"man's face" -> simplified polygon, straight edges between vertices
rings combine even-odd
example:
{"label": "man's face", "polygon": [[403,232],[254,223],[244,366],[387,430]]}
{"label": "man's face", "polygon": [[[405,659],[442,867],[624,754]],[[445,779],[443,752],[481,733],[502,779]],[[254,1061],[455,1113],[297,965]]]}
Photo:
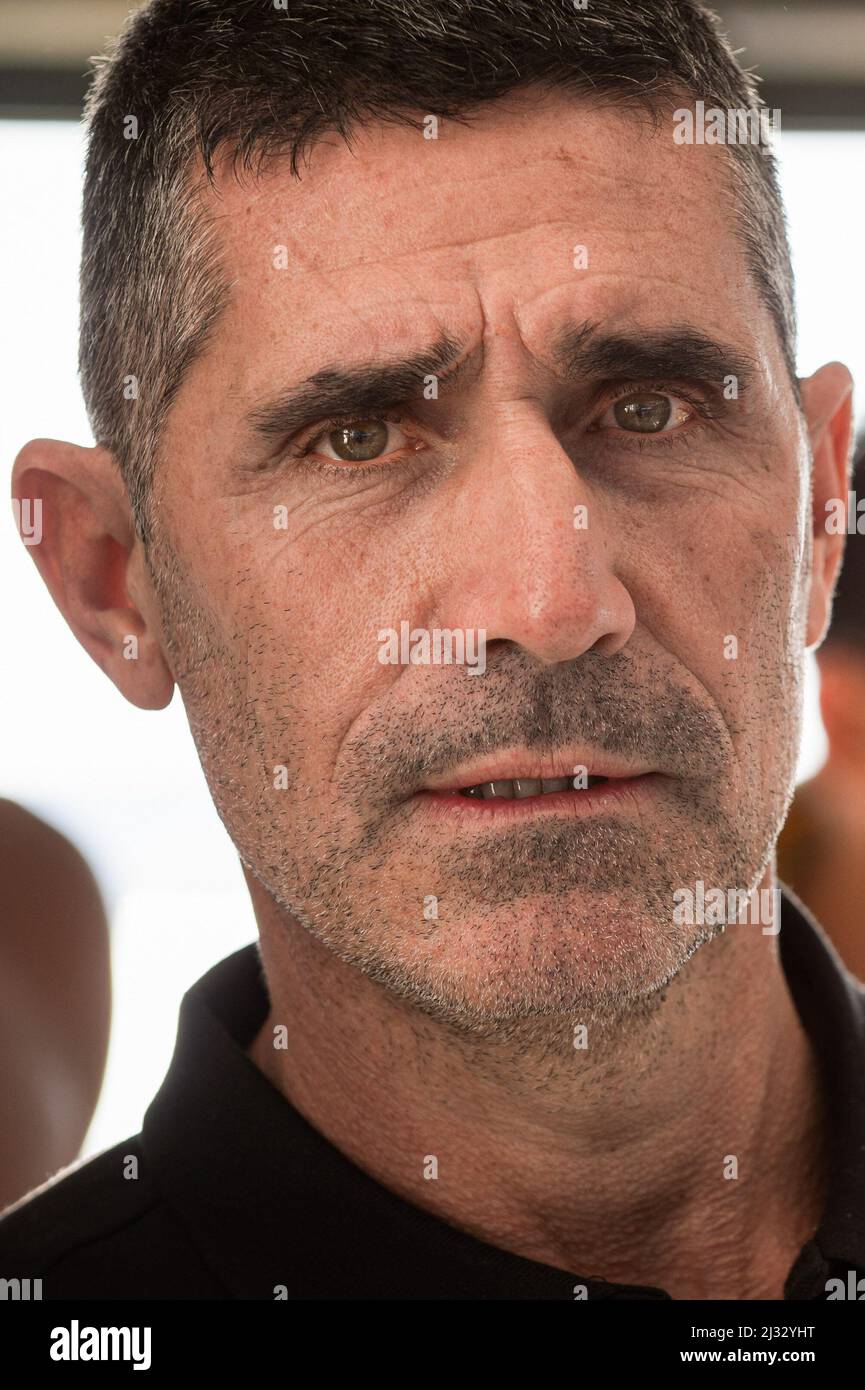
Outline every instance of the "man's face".
{"label": "man's face", "polygon": [[[181,688],[213,798],[244,861],[281,907],[331,948],[422,1008],[474,1030],[541,1011],[636,1006],[674,976],[711,929],[674,923],[674,890],[695,886],[750,889],[761,877],[786,806],[798,741],[806,588],[807,448],[780,349],[735,235],[722,150],[675,145],[670,121],[656,131],[560,97],[519,96],[486,108],[470,128],[444,122],[435,141],[405,127],[358,131],[351,151],[334,135],[316,146],[300,183],[280,164],[256,186],[222,180],[214,204],[233,296],[208,350],[188,374],[169,419],[156,487],[158,542],[152,555],[167,657]],[[314,406],[286,432],[257,435],[245,418],[316,372],[412,359],[446,336],[455,346],[434,395],[420,372],[409,400],[379,408],[359,394],[347,435]],[[383,663],[382,633],[484,630],[487,666]],[[440,794],[497,779],[575,776],[642,779],[521,799]],[[724,346],[719,354],[698,346],[698,335]]]}

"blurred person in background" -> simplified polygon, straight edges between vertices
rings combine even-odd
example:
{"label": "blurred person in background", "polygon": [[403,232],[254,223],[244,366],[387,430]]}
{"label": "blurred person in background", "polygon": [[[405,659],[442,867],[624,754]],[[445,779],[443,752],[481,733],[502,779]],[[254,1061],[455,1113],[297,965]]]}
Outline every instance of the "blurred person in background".
{"label": "blurred person in background", "polygon": [[73,1162],[79,1153],[100,1093],[106,1057],[110,1018],[109,940],[106,914],[97,883],[83,856],[66,837],[18,804],[0,798],[0,899],[3,905],[0,950],[0,1210]]}
{"label": "blurred person in background", "polygon": [[[847,535],[845,556],[827,637],[818,653],[821,713],[828,741],[828,757],[819,772],[798,789],[778,846],[778,876],[792,888],[823,925],[848,968],[860,979],[865,979],[865,926],[862,919],[862,902],[865,891],[865,536],[857,532]],[[851,485],[855,507],[847,528],[865,524],[855,513],[856,499],[865,499],[865,435],[860,439]]]}

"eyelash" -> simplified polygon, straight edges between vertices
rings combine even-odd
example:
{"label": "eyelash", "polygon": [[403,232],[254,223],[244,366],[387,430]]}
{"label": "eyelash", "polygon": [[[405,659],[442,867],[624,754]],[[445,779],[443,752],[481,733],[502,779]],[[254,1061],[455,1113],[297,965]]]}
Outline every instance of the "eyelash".
{"label": "eyelash", "polygon": [[336,416],[326,419],[315,426],[314,432],[310,432],[302,444],[289,450],[290,457],[303,462],[304,466],[327,477],[344,477],[348,474],[353,478],[369,477],[391,469],[395,466],[383,460],[364,465],[340,464],[333,460],[316,459],[314,455],[306,452],[306,448],[321,436],[340,428],[344,428],[366,418],[378,420],[388,424],[398,424],[404,419],[402,415],[383,414],[368,417],[355,413],[350,415]]}
{"label": "eyelash", "polygon": [[[625,384],[607,397],[601,415],[618,400],[640,393],[670,395],[685,403],[703,423],[720,418],[722,412],[716,408],[705,398],[689,392],[680,385],[666,382]],[[693,421],[689,421],[683,426],[665,435],[631,433],[621,431],[623,447],[639,450],[675,447],[683,435],[689,431]],[[591,427],[590,432],[600,432]]]}
{"label": "eyelash", "polygon": [[[307,451],[308,446],[323,435],[356,423],[364,418],[372,418],[388,424],[400,424],[404,416],[385,414],[368,417],[356,413],[348,415],[335,416],[318,423],[301,444],[289,450],[289,456],[303,462],[304,466],[326,477],[346,477],[359,478],[370,477],[393,469],[395,465],[385,460],[358,465],[340,464],[333,460],[319,459]],[[719,414],[706,399],[690,394],[679,385],[659,382],[650,383],[624,384],[606,397],[600,415],[618,400],[641,392],[671,395],[687,404],[703,422],[718,418]],[[691,422],[665,436],[657,434],[641,437],[635,432],[624,446],[641,450],[646,448],[673,447]],[[601,432],[590,426],[590,432]],[[628,432],[623,430],[621,434],[627,436]]]}

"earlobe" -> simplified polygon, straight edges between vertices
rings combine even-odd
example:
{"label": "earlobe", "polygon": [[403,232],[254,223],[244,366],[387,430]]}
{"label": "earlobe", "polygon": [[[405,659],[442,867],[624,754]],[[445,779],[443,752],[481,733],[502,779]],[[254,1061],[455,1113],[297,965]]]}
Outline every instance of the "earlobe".
{"label": "earlobe", "polygon": [[807,647],[817,646],[822,640],[828,626],[832,597],[844,552],[844,530],[831,522],[841,508],[846,509],[853,436],[852,398],[853,382],[849,371],[841,363],[830,363],[801,383],[803,411],[806,419],[812,458],[812,561],[806,639]]}
{"label": "earlobe", "polygon": [[156,628],[156,602],[147,615],[131,599],[126,579],[138,541],[119,471],[111,454],[101,447],[87,448],[56,440],[36,439],[24,446],[15,461],[12,477],[13,503],[20,534],[53,598],[78,640],[131,703],[143,708],[162,708],[170,702],[174,681],[162,653]]}

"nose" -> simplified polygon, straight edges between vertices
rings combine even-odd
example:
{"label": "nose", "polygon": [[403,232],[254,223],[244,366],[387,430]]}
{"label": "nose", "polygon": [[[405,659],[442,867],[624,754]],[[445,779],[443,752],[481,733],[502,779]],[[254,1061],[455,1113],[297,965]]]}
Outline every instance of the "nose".
{"label": "nose", "polygon": [[485,630],[487,647],[496,640],[516,644],[545,665],[571,660],[592,649],[611,656],[627,643],[635,626],[635,609],[631,595],[617,574],[615,521],[604,498],[596,495],[579,473],[579,464],[566,453],[546,419],[529,405],[509,411],[478,449],[464,470],[449,531],[455,541],[447,608],[452,622]]}

